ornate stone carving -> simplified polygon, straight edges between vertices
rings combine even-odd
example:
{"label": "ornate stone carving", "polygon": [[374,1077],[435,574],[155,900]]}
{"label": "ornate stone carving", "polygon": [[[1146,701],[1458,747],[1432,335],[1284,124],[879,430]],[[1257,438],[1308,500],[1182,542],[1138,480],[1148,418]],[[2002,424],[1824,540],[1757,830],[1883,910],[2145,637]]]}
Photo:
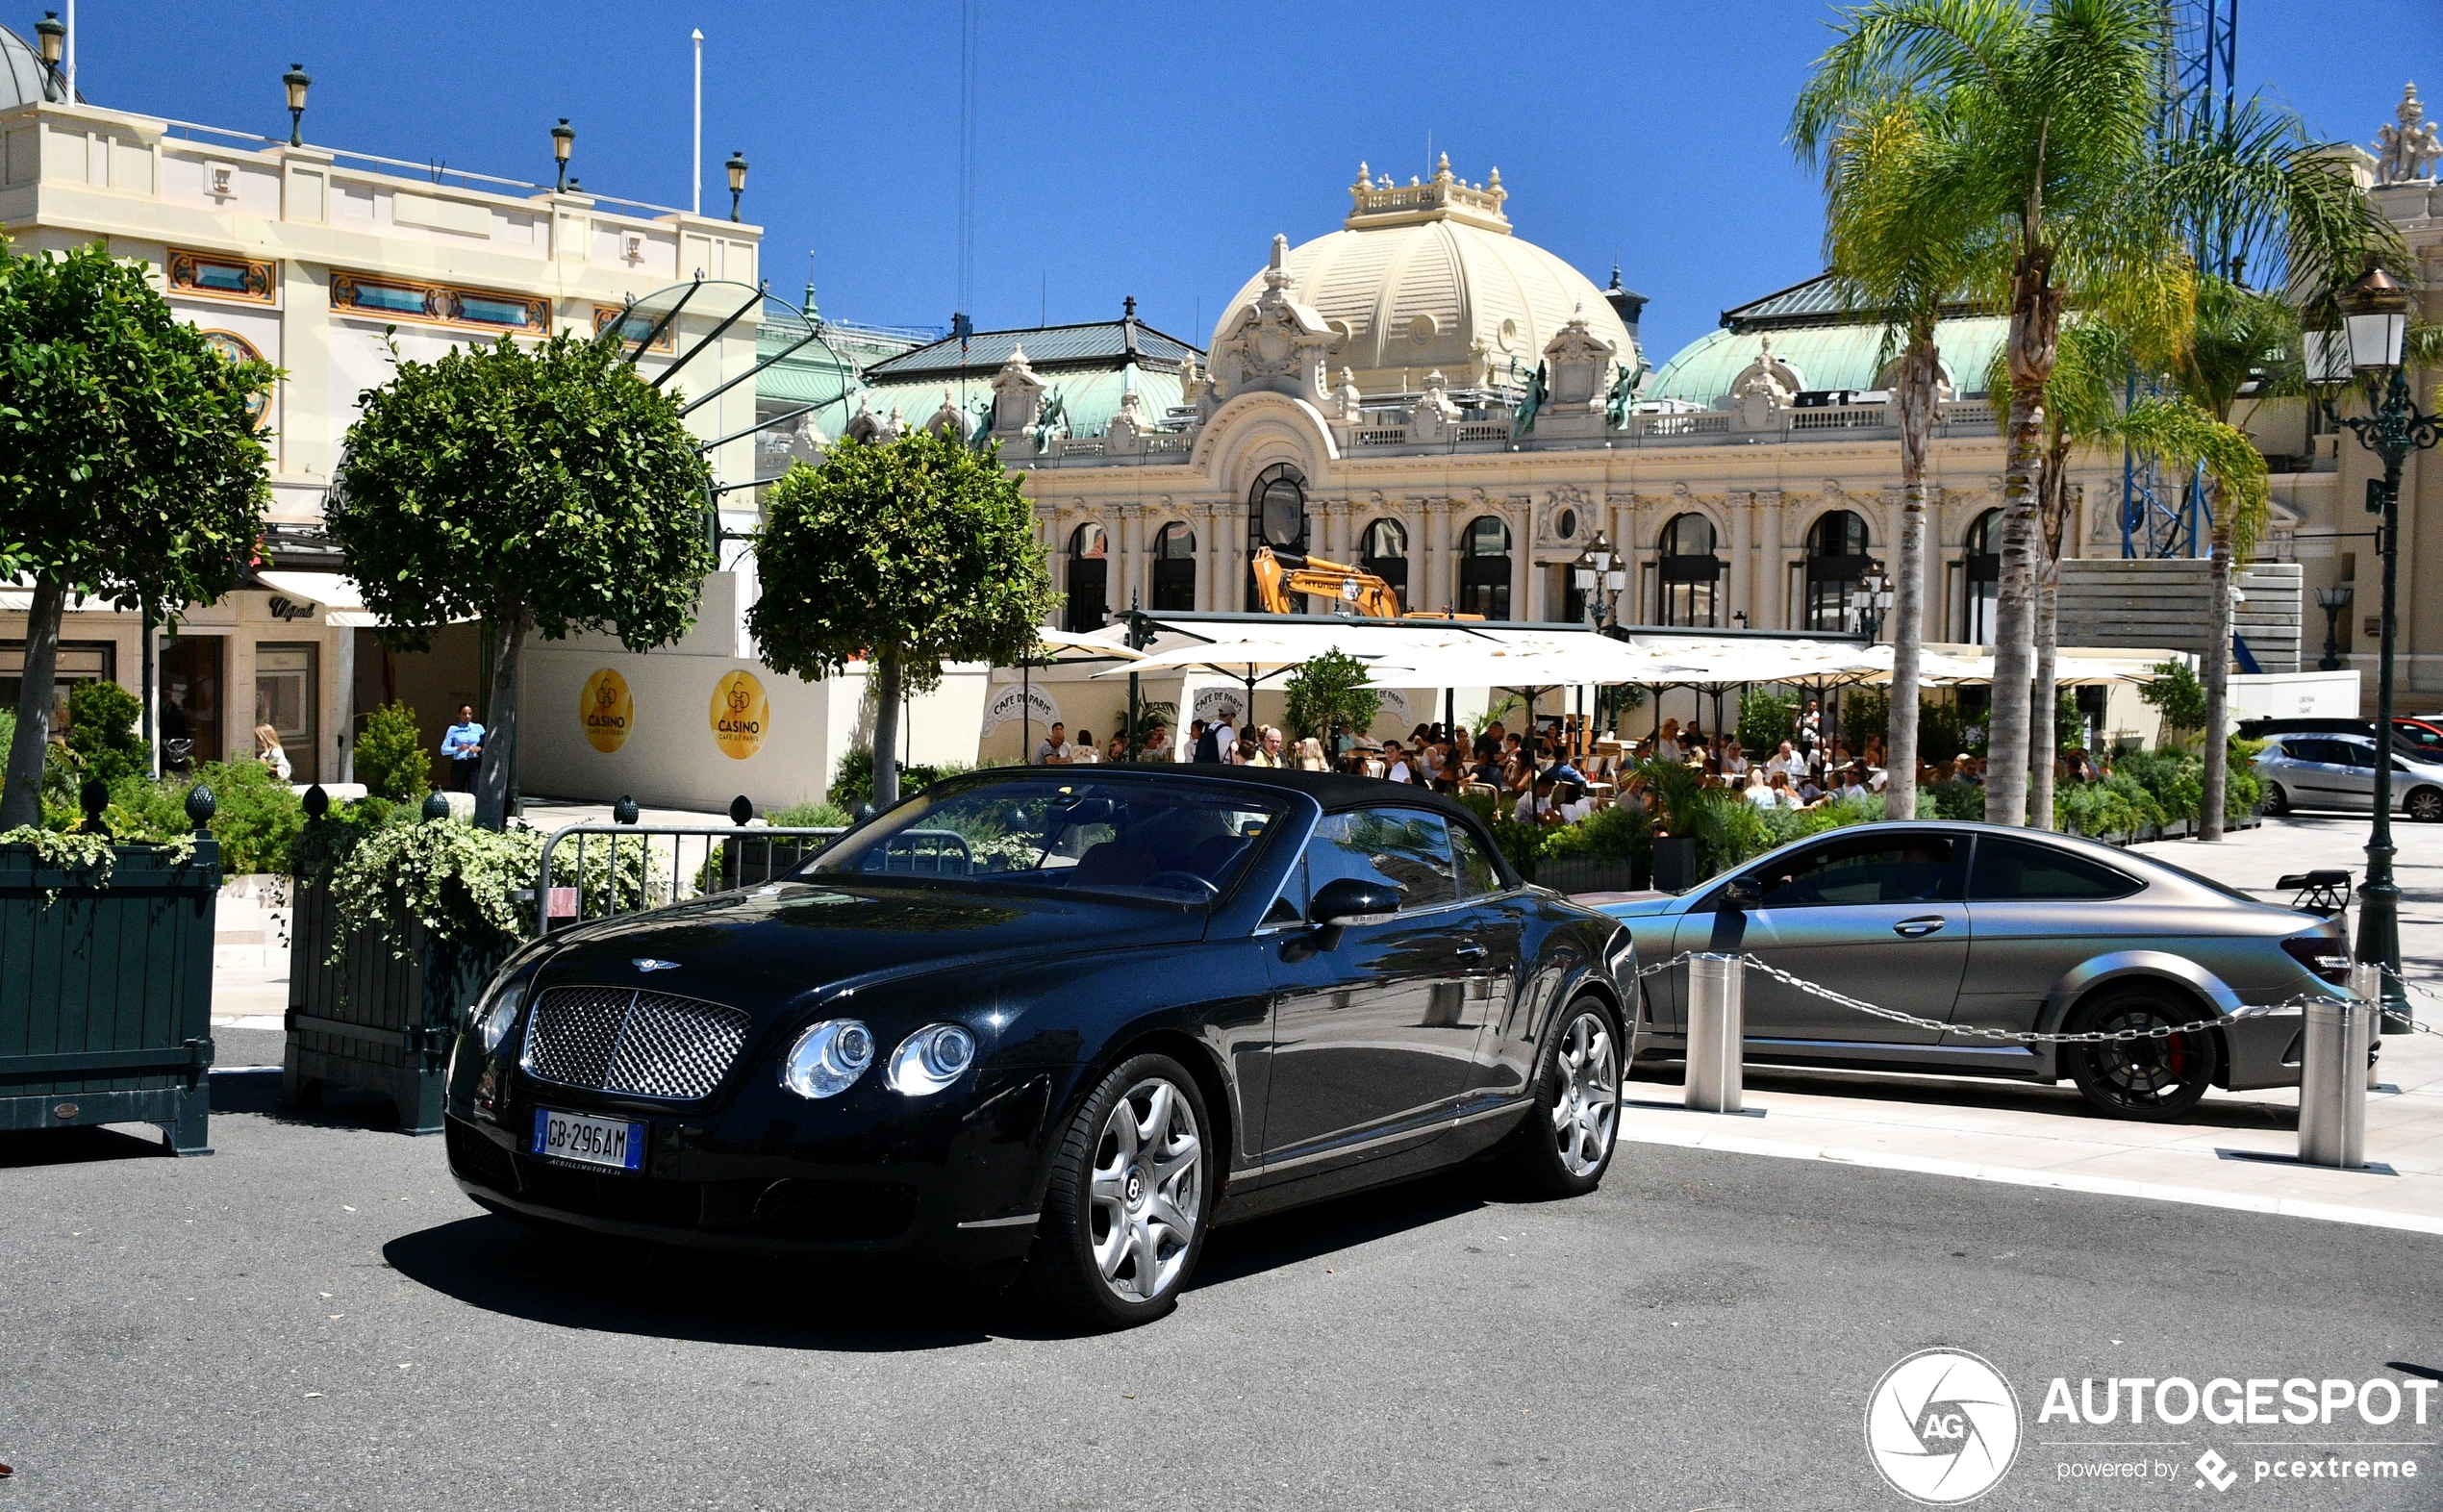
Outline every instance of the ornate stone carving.
{"label": "ornate stone carving", "polygon": [[1263,292],[1232,317],[1211,354],[1211,379],[1199,400],[1200,412],[1207,416],[1223,400],[1245,391],[1272,391],[1303,399],[1321,409],[1324,407],[1324,358],[1333,335],[1318,313],[1292,298],[1293,276],[1286,269],[1287,237],[1275,235]]}
{"label": "ornate stone carving", "polygon": [[993,380],[994,407],[992,434],[997,438],[1014,438],[1031,429],[1037,422],[1045,386],[1036,376],[1021,346],[1017,346]]}
{"label": "ornate stone carving", "polygon": [[1548,491],[1544,507],[1538,512],[1536,543],[1539,547],[1569,548],[1582,547],[1598,527],[1593,501],[1587,490],[1564,483]]}
{"label": "ornate stone carving", "polygon": [[874,416],[866,397],[861,396],[859,411],[849,421],[844,432],[845,436],[868,443],[884,444],[896,441],[906,434],[907,428],[898,409],[894,406],[886,418]]}
{"label": "ornate stone carving", "polygon": [[1542,353],[1548,371],[1548,410],[1562,411],[1572,407],[1599,411],[1606,394],[1610,366],[1619,355],[1613,343],[1593,335],[1581,305],[1547,344]]}
{"label": "ornate stone carving", "polygon": [[1341,370],[1339,383],[1332,391],[1333,404],[1329,412],[1332,418],[1347,424],[1355,424],[1360,420],[1362,414],[1361,404],[1362,396],[1354,379],[1353,370],[1345,365]]}
{"label": "ornate stone carving", "polygon": [[1791,405],[1804,387],[1803,379],[1796,368],[1772,354],[1770,335],[1760,337],[1759,356],[1734,378],[1727,395],[1728,407],[1739,416],[1738,423],[1745,429],[1767,429],[1779,425],[1780,412]]}
{"label": "ornate stone carving", "polygon": [[966,433],[966,419],[949,389],[945,388],[943,392],[942,403],[924,422],[922,428],[931,433],[949,437],[954,440],[963,439]]}
{"label": "ornate stone carving", "polygon": [[2427,120],[2414,83],[2409,83],[2396,111],[2397,125],[2382,125],[2376,137],[2378,185],[2433,181],[2433,164],[2443,156],[2443,141],[2438,141],[2437,126]]}
{"label": "ornate stone carving", "polygon": [[1145,410],[1140,394],[1131,388],[1123,391],[1119,409],[1109,423],[1106,433],[1106,444],[1113,452],[1127,453],[1142,449],[1144,437],[1158,428]]}
{"label": "ornate stone carving", "polygon": [[1412,411],[1407,429],[1407,439],[1413,443],[1438,443],[1447,440],[1462,415],[1459,407],[1448,396],[1446,376],[1437,368],[1426,375],[1423,394]]}

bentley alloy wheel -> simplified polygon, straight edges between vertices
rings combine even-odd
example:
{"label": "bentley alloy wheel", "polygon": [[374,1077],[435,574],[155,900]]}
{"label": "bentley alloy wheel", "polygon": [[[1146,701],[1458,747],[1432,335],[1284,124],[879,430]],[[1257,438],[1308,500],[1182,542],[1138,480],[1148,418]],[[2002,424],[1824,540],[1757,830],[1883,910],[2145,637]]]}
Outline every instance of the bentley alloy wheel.
{"label": "bentley alloy wheel", "polygon": [[1149,1054],[1135,1056],[1109,1072],[1076,1113],[1055,1159],[1027,1272],[1042,1299],[1079,1321],[1100,1327],[1130,1326],[1169,1313],[1194,1269],[1208,1225],[1212,1198],[1210,1120],[1196,1080],[1170,1056]]}
{"label": "bentley alloy wheel", "polygon": [[1533,1108],[1507,1143],[1506,1157],[1512,1177],[1523,1189],[1539,1196],[1574,1197],[1595,1190],[1608,1167],[1615,1151],[1623,1084],[1623,1038],[1609,1006],[1591,996],[1574,999],[1554,1021],[1539,1056]]}
{"label": "bentley alloy wheel", "polygon": [[1583,1178],[1599,1173],[1612,1147],[1621,1096],[1621,1080],[1614,1040],[1598,1013],[1586,1010],[1573,1019],[1563,1035],[1558,1053],[1562,1080],[1551,1116],[1560,1163],[1574,1175]]}

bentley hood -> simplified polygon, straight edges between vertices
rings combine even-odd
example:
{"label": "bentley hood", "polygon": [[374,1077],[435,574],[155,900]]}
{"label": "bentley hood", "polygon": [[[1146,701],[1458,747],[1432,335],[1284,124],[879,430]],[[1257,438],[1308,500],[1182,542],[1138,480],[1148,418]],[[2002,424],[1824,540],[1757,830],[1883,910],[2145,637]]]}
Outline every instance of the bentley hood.
{"label": "bentley hood", "polygon": [[547,984],[585,981],[644,986],[722,1001],[752,1011],[776,1008],[809,991],[877,983],[894,977],[1107,949],[1192,942],[1201,937],[1207,921],[1201,910],[1105,898],[959,885],[880,885],[848,878],[842,883],[793,883],[719,895],[577,929],[546,954],[541,975]]}

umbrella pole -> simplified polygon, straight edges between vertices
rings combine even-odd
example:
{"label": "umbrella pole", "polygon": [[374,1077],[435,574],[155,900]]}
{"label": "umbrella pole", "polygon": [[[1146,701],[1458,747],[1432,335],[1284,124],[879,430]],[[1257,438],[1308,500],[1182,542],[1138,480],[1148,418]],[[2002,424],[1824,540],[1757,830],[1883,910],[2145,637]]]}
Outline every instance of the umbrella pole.
{"label": "umbrella pole", "polygon": [[1031,765],[1031,658],[1021,660],[1021,738],[1020,765]]}

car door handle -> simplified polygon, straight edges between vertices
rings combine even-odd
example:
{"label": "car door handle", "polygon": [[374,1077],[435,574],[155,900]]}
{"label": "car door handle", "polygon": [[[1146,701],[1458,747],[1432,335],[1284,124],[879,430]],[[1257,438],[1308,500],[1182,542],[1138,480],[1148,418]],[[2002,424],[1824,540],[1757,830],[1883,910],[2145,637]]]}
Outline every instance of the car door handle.
{"label": "car door handle", "polygon": [[1466,961],[1479,961],[1485,959],[1489,953],[1488,946],[1477,943],[1467,943],[1457,946],[1455,953],[1459,959]]}
{"label": "car door handle", "polygon": [[1929,936],[1942,930],[1948,921],[1941,916],[1922,916],[1902,920],[1893,925],[1893,932],[1904,938],[1914,939]]}

